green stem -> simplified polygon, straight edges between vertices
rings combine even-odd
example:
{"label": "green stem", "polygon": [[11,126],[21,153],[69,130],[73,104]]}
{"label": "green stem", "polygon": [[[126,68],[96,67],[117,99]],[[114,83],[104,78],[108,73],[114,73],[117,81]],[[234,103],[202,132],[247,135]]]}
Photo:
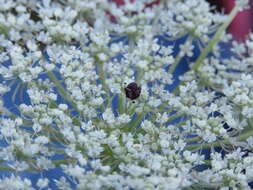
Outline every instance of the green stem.
{"label": "green stem", "polygon": [[[183,57],[180,56],[180,52],[179,52],[176,57],[175,60],[174,64],[172,64],[169,68],[168,73],[173,74],[173,73],[180,62]],[[193,36],[190,36],[189,40],[192,41],[193,40]]]}
{"label": "green stem", "polygon": [[2,34],[6,37],[4,38],[8,38],[8,36],[10,28],[9,28],[6,26],[1,24],[0,29],[0,34]]}
{"label": "green stem", "polygon": [[215,183],[211,184],[205,184],[201,183],[197,183],[192,185],[193,189],[197,189],[201,190],[206,189],[216,189],[218,186],[218,184],[213,184]]}
{"label": "green stem", "polygon": [[138,113],[138,115],[128,126],[128,124],[125,126],[124,126],[123,130],[127,131],[131,131],[137,128],[138,125],[143,118],[143,117],[148,113],[144,111],[140,113]]}
{"label": "green stem", "polygon": [[130,130],[135,129],[136,129],[138,125],[146,114],[146,113],[144,110],[142,113],[138,113],[138,115],[136,119],[131,123],[130,124]]}
{"label": "green stem", "polygon": [[188,143],[195,142],[197,142],[201,140],[201,138],[199,137],[194,137],[192,138],[186,138],[184,141]]}
{"label": "green stem", "polygon": [[217,44],[221,37],[224,32],[229,25],[232,21],[236,15],[239,10],[239,7],[237,6],[235,6],[233,10],[230,13],[227,20],[221,25],[217,31],[214,36],[209,42],[208,44],[202,52],[201,54],[196,61],[192,68],[193,70],[197,71],[199,68],[201,64],[208,54],[212,51],[213,47]]}
{"label": "green stem", "polygon": [[124,100],[123,93],[120,93],[118,96],[118,110],[119,114],[123,114],[125,109],[124,108]]}
{"label": "green stem", "polygon": [[194,189],[190,187],[187,187],[183,188],[183,190],[194,190]]}
{"label": "green stem", "polygon": [[97,59],[96,58],[97,64],[98,74],[100,82],[102,85],[103,89],[105,92],[105,106],[106,108],[109,103],[110,99],[109,93],[110,94],[108,86],[106,85],[105,78],[105,73],[103,67],[103,63],[101,62]]}
{"label": "green stem", "polygon": [[[189,150],[193,150],[201,148],[205,148],[218,147],[222,144],[231,145],[233,144],[229,141],[227,140],[222,140],[222,141],[210,143],[202,144],[190,145],[186,146],[186,149]],[[253,136],[253,130],[251,130],[236,137],[236,140],[237,142],[244,141],[251,136]]]}
{"label": "green stem", "polygon": [[0,166],[0,171],[16,171],[14,169],[6,166]]}
{"label": "green stem", "polygon": [[[209,42],[208,44],[204,49],[201,54],[196,61],[192,68],[193,70],[197,71],[199,68],[201,64],[206,57],[212,50],[213,48],[218,42],[223,33],[232,21],[236,15],[239,10],[239,7],[235,6],[233,10],[230,13],[227,20],[221,25],[217,31],[214,36]],[[173,90],[173,93],[176,94],[179,92],[179,86],[183,85],[186,83],[181,81],[180,82],[177,87]]]}
{"label": "green stem", "polygon": [[244,133],[243,133],[236,138],[238,142],[239,141],[243,141],[250,137],[251,136],[253,136],[253,130],[249,130],[251,131],[248,131]]}
{"label": "green stem", "polygon": [[168,117],[168,118],[166,122],[167,123],[168,123],[180,117],[184,116],[184,114],[180,113],[176,113],[172,115]]}
{"label": "green stem", "polygon": [[179,57],[179,52],[175,59],[175,61],[169,68],[168,73],[172,74],[175,70],[180,61],[182,57],[180,55]]}
{"label": "green stem", "polygon": [[75,162],[75,160],[73,159],[66,159],[64,160],[56,160],[52,161],[54,166],[57,167],[61,167],[59,166],[63,164],[64,165]]}
{"label": "green stem", "polygon": [[[131,116],[136,112],[136,109],[138,105],[136,104],[130,104],[132,103],[128,104],[130,102],[127,102],[126,105],[127,107],[125,109],[127,114]],[[128,101],[127,98],[126,101]]]}
{"label": "green stem", "polygon": [[54,72],[48,72],[47,74],[50,79],[54,84],[58,91],[61,96],[67,101],[77,110],[78,110],[77,107],[77,106],[70,97],[67,93],[66,90],[60,83],[53,73]]}

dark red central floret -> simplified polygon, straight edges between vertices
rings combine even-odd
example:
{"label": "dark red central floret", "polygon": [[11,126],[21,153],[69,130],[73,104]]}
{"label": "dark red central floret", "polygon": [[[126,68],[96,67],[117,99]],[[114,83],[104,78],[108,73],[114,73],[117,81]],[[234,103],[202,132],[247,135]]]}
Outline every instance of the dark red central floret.
{"label": "dark red central floret", "polygon": [[133,82],[131,84],[130,82],[124,90],[125,90],[126,97],[132,100],[137,99],[140,95],[141,91],[141,87],[138,86],[137,83]]}

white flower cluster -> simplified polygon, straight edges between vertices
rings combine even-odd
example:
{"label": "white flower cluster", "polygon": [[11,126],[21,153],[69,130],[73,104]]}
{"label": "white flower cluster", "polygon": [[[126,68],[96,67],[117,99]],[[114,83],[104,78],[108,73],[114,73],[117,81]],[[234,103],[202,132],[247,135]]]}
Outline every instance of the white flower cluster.
{"label": "white flower cluster", "polygon": [[[250,184],[253,180],[253,93],[251,89],[253,85],[252,67],[253,59],[253,33],[245,43],[231,42],[231,57],[223,58],[220,42],[230,44],[231,36],[225,32],[226,27],[231,21],[235,14],[225,15],[215,12],[205,0],[127,0],[123,1],[97,0],[18,0],[0,0],[0,131],[0,171],[9,171],[14,173],[8,176],[0,173],[0,189],[13,190],[42,189],[137,189],[167,189],[171,190],[204,189],[251,189]],[[191,62],[189,71],[179,77],[179,84],[175,77],[175,70],[182,60],[193,57],[196,47],[200,50],[197,60]],[[28,171],[37,172],[42,175],[35,182],[23,177]],[[61,170],[60,178],[47,178],[46,172],[56,168]],[[239,11],[248,6],[248,1],[238,0],[234,10]],[[179,53],[174,50],[178,38],[185,37],[186,41],[178,45]],[[176,85],[175,89],[169,90],[172,85]]]}

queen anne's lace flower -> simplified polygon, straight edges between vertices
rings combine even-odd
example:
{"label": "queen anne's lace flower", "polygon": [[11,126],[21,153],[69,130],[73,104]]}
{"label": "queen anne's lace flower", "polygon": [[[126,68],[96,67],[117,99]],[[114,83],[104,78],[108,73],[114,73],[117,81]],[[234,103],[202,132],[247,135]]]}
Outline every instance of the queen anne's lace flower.
{"label": "queen anne's lace flower", "polygon": [[[0,152],[1,163],[0,170],[10,170],[14,175],[2,176],[0,180],[0,189],[14,190],[27,189],[44,189],[52,187],[63,190],[76,189],[197,189],[251,189],[249,184],[253,179],[253,156],[251,152],[253,147],[252,131],[253,95],[252,91],[253,83],[252,70],[253,34],[249,35],[245,43],[231,42],[231,57],[223,57],[223,47],[217,42],[228,43],[232,37],[224,31],[237,11],[247,7],[249,1],[237,0],[235,8],[229,16],[214,12],[212,7],[205,0],[172,0],[168,1],[142,0],[109,1],[105,0],[52,0],[30,1],[0,0],[0,96],[0,138],[2,142]],[[179,77],[179,83],[174,75],[183,60],[189,62],[190,69]],[[21,176],[27,171],[40,172],[40,178],[35,182]],[[57,168],[61,171],[59,178],[46,178],[45,172]],[[203,155],[202,150],[211,152]],[[198,50],[201,55],[195,55]]]}

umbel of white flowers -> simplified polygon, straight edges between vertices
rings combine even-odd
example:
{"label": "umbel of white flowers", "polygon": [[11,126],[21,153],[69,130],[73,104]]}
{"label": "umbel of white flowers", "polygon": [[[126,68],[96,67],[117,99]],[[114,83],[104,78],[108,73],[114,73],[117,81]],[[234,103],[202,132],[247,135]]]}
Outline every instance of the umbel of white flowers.
{"label": "umbel of white flowers", "polygon": [[[60,189],[64,190],[77,189],[132,189],[136,190],[151,189],[182,190],[205,189],[251,189],[250,184],[253,180],[253,91],[252,65],[253,61],[253,34],[250,34],[248,40],[244,43],[235,42],[225,30],[237,13],[248,6],[248,0],[237,0],[234,8],[229,15],[218,14],[205,0],[162,0],[158,1],[146,0],[125,0],[123,5],[119,6],[112,1],[102,0],[43,0],[39,1],[25,0],[0,0],[0,98],[0,137],[1,141],[0,158],[0,189],[13,190],[48,189]],[[189,71],[180,76],[180,80],[175,89],[169,91],[167,87],[178,82],[173,75],[176,68],[182,60],[192,60],[193,55],[198,58],[190,63]],[[224,58],[221,43],[230,47],[231,57]],[[40,177],[35,181],[25,176],[29,172],[38,172]],[[61,171],[56,177],[48,177],[47,173],[57,168]],[[183,36],[184,42],[177,44]],[[201,53],[194,55],[196,49]]]}

